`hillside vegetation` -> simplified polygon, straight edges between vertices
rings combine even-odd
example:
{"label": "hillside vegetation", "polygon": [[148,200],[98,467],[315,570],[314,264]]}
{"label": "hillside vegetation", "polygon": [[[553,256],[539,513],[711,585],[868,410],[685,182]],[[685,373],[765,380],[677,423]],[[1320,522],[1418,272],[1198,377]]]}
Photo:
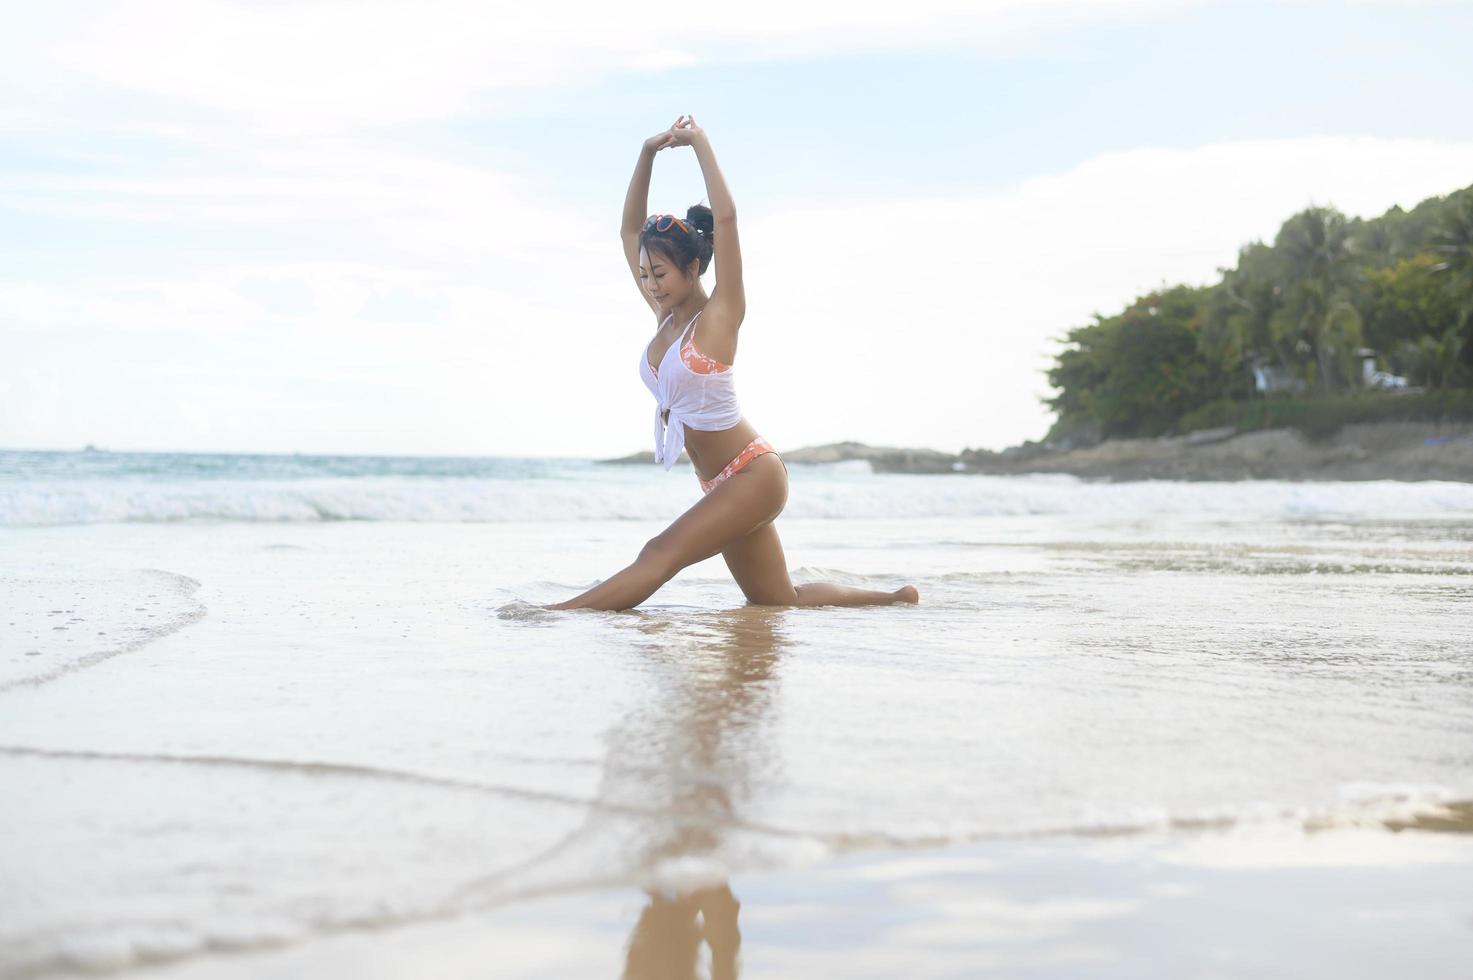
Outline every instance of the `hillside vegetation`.
{"label": "hillside vegetation", "polygon": [[[1122,311],[1068,331],[1048,377],[1058,393],[1046,401],[1059,415],[1047,442],[1084,445],[1106,438],[1158,436],[1223,425],[1252,429],[1287,425],[1323,435],[1355,421],[1473,419],[1473,186],[1371,219],[1349,218],[1329,206],[1306,209],[1285,221],[1271,244],[1255,241],[1241,248],[1236,264],[1209,287],[1175,285],[1138,297]],[[1368,381],[1367,361],[1379,374]]]}

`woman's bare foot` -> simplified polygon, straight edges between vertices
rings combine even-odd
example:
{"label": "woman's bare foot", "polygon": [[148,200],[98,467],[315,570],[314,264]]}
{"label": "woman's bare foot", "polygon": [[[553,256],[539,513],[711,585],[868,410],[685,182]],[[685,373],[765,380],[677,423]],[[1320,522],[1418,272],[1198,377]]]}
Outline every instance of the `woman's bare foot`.
{"label": "woman's bare foot", "polygon": [[918,591],[914,585],[907,585],[897,590],[893,593],[897,601],[911,603],[918,603],[919,599]]}

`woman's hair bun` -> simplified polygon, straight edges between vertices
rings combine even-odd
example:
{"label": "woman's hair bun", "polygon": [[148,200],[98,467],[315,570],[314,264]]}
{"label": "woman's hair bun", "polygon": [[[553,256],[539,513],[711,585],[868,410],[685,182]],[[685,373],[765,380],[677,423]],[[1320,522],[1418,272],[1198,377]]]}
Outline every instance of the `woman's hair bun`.
{"label": "woman's hair bun", "polygon": [[708,239],[714,234],[714,218],[711,210],[708,206],[697,204],[690,207],[687,212],[686,221],[699,232]]}
{"label": "woman's hair bun", "polygon": [[713,254],[714,248],[714,217],[711,208],[702,204],[691,205],[687,212],[686,220],[696,231],[700,246],[699,253],[701,271],[704,271]]}

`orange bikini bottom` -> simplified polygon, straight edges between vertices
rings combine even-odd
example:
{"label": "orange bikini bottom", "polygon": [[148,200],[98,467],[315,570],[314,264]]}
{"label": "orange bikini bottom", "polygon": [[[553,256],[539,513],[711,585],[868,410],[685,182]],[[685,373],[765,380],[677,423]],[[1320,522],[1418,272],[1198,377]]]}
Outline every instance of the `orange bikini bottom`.
{"label": "orange bikini bottom", "polygon": [[697,477],[704,495],[712,491],[716,486],[740,471],[758,456],[768,453],[776,453],[775,449],[764,439],[758,436],[749,443],[710,481]]}

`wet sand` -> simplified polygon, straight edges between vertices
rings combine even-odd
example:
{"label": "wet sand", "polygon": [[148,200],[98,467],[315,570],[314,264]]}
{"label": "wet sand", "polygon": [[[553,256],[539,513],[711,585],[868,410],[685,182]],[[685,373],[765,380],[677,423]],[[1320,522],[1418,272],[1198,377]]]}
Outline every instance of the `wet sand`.
{"label": "wet sand", "polygon": [[[84,972],[189,976],[618,976],[630,954],[690,958],[697,907],[718,938],[738,900],[743,976],[1451,977],[1473,957],[1473,879],[1464,803],[1472,798],[1473,525],[1452,488],[1252,487],[1232,493],[1186,485],[1116,488],[1090,513],[875,520],[785,519],[783,535],[799,579],[832,578],[875,587],[902,576],[921,586],[922,606],[845,610],[747,609],[718,559],[686,571],[646,607],[632,613],[545,613],[536,604],[585,586],[663,525],[642,521],[487,524],[372,522],[106,524],[0,530],[11,611],[0,680],[0,776],[11,804],[0,815],[0,977],[42,977]],[[914,495],[921,484],[867,479],[865,492]],[[1035,501],[1087,488],[1027,483]],[[1182,504],[1113,514],[1132,499]]]}
{"label": "wet sand", "polygon": [[444,922],[404,928],[390,934],[350,933],[307,946],[144,972],[160,978],[312,978],[336,974],[360,977],[559,977],[940,978],[1227,978],[1464,977],[1473,954],[1473,837],[1390,833],[1371,828],[1306,833],[1260,826],[1183,838],[1170,835],[997,841],[947,849],[859,854],[797,870],[688,884],[683,891],[610,890],[537,898]]}

